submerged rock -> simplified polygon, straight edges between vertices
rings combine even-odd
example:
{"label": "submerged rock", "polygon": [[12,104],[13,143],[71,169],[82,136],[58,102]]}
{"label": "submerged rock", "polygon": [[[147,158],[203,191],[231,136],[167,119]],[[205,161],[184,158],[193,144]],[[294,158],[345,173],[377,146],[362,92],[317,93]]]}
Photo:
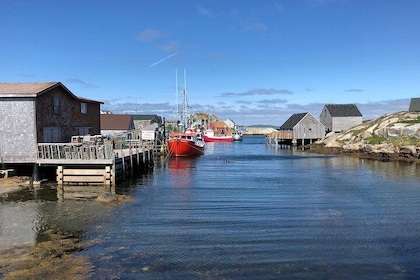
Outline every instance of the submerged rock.
{"label": "submerged rock", "polygon": [[113,194],[109,192],[105,192],[98,196],[96,200],[97,201],[101,203],[118,203],[131,202],[135,200],[132,197],[124,195],[119,195]]}
{"label": "submerged rock", "polygon": [[99,202],[104,203],[110,203],[117,202],[117,195],[113,194],[109,192],[105,192],[98,196],[96,200]]}

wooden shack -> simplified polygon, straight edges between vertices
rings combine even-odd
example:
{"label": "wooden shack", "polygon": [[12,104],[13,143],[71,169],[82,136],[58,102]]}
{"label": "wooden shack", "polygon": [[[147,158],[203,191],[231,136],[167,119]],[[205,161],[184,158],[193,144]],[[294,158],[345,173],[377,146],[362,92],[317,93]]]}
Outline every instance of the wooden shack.
{"label": "wooden shack", "polygon": [[324,137],[325,135],[325,129],[324,125],[320,123],[317,119],[313,117],[310,113],[306,112],[307,113],[303,113],[293,114],[279,129],[279,131],[272,132],[267,138],[267,143],[274,145],[286,145],[299,146],[309,144]]}
{"label": "wooden shack", "polygon": [[163,118],[157,115],[132,115],[133,120],[134,124],[136,130],[140,130],[144,128],[148,127],[156,123],[159,128],[163,123]]}
{"label": "wooden shack", "polygon": [[2,164],[35,164],[37,159],[38,143],[51,143],[70,142],[72,136],[89,134],[94,135],[100,133],[100,106],[103,102],[82,98],[75,95],[60,82],[47,82],[43,83],[0,83],[0,160]]}
{"label": "wooden shack", "polygon": [[413,98],[410,100],[409,111],[412,112],[420,112],[420,98]]}
{"label": "wooden shack", "polygon": [[351,128],[358,125],[362,124],[362,115],[361,113],[355,104],[328,104],[324,106],[320,115],[320,121],[325,127],[327,133],[332,131],[335,132],[340,132]]}
{"label": "wooden shack", "polygon": [[100,114],[101,126],[101,134],[107,136],[118,136],[126,134],[130,132],[134,131],[135,128],[132,116],[125,114]]}

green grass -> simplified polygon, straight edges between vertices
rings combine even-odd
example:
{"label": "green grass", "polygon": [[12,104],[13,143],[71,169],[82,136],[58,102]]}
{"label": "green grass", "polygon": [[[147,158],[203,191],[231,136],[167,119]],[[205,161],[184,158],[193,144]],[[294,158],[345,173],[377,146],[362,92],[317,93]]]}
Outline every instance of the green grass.
{"label": "green grass", "polygon": [[368,144],[380,144],[386,142],[387,142],[390,140],[386,138],[381,136],[375,135],[374,135],[370,137],[365,139],[365,142]]}
{"label": "green grass", "polygon": [[394,145],[395,146],[420,146],[420,139],[413,137],[388,137],[388,138],[380,136],[375,135],[373,136],[365,139],[365,143],[370,144],[376,145],[374,144],[390,143]]}
{"label": "green grass", "polygon": [[392,143],[395,146],[419,146],[420,144],[420,139],[413,137],[390,137],[389,139],[388,137],[388,142]]}
{"label": "green grass", "polygon": [[400,123],[413,124],[420,123],[420,116],[418,117],[416,118],[418,119],[404,120],[398,122]]}

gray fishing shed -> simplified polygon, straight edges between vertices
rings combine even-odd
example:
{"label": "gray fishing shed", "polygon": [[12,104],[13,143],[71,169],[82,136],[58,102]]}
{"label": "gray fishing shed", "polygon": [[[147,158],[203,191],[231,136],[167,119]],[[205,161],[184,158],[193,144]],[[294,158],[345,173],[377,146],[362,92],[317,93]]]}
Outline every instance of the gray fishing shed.
{"label": "gray fishing shed", "polygon": [[307,112],[303,113],[294,114],[279,128],[280,132],[289,133],[293,145],[302,145],[309,144],[324,137],[325,135],[325,126],[309,113]]}
{"label": "gray fishing shed", "polygon": [[324,106],[320,115],[320,121],[325,127],[327,133],[332,131],[334,132],[338,132],[346,130],[358,125],[362,124],[362,115],[361,113],[355,104],[328,104]]}

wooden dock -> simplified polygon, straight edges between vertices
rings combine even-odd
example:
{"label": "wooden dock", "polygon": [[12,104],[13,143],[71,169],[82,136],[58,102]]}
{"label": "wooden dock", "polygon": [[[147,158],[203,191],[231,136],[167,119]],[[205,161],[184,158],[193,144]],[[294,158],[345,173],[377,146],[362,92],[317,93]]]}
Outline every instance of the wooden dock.
{"label": "wooden dock", "polygon": [[294,146],[296,145],[296,141],[293,137],[293,133],[290,131],[274,131],[267,135],[266,136],[266,144],[268,144],[281,147],[287,147]]}
{"label": "wooden dock", "polygon": [[59,186],[66,185],[95,185],[114,186],[119,182],[128,178],[140,171],[145,170],[153,165],[153,159],[154,147],[149,145],[140,145],[141,143],[118,149],[114,149],[113,144],[109,143],[98,145],[75,143],[39,143],[36,166],[55,166],[57,183]]}

